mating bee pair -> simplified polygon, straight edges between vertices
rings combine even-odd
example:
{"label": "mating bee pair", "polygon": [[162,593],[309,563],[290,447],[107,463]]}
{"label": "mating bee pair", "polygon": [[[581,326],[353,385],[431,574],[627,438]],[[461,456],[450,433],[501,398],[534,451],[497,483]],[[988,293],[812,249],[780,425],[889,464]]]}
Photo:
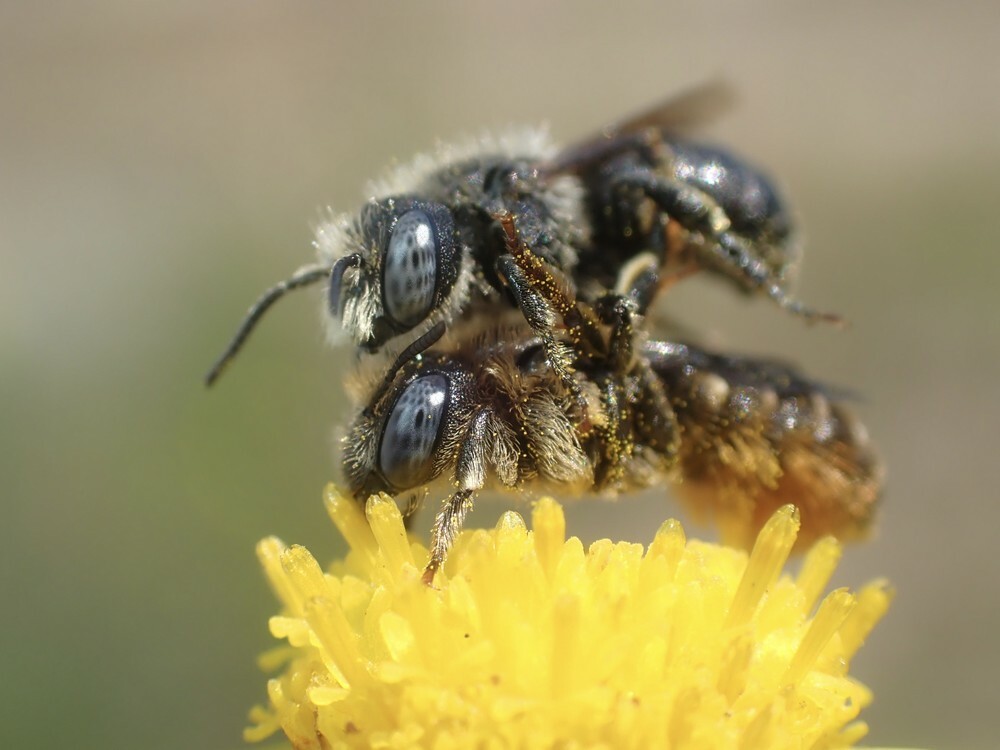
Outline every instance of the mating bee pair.
{"label": "mating bee pair", "polygon": [[687,142],[676,134],[680,121],[704,110],[717,92],[704,90],[641,114],[569,149],[553,150],[534,132],[450,149],[393,171],[358,215],[333,217],[319,228],[316,244],[321,258],[262,295],[207,378],[213,382],[266,310],[287,291],[329,279],[325,307],[333,340],[347,332],[359,347],[360,368],[377,376],[353,395],[362,406],[343,444],[342,465],[354,495],[360,500],[384,490],[414,507],[435,487],[447,494],[433,528],[427,581],[434,577],[478,490],[491,486],[616,495],[671,479],[698,510],[714,512],[736,541],[748,540],[775,507],[790,501],[802,507],[803,543],[825,533],[854,537],[867,526],[881,486],[881,471],[862,429],[824,389],[787,366],[760,359],[714,355],[690,345],[648,340],[640,321],[658,291],[694,271],[705,270],[809,319],[836,319],[803,306],[788,295],[788,274],[798,256],[784,204],[765,175],[719,149]]}

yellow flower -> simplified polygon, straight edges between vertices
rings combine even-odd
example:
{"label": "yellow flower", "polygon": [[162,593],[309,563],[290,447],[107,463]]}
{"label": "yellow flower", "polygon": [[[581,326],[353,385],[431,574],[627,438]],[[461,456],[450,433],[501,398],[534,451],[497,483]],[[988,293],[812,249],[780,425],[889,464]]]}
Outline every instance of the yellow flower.
{"label": "yellow flower", "polygon": [[799,529],[796,510],[787,505],[770,518],[751,553],[686,539],[679,522],[665,521],[650,546],[602,540],[585,549],[577,538],[566,539],[562,508],[552,500],[540,500],[533,509],[531,532],[518,514],[506,512],[495,529],[467,531],[456,542],[432,589],[420,582],[427,549],[408,540],[396,504],[386,496],[371,497],[365,512],[331,486],[326,491],[326,507],[352,551],[326,574],[306,549],[268,538],[259,544],[258,555],[285,609],[269,621],[272,635],[291,644],[261,659],[266,669],[288,664],[268,685],[269,706],[254,708],[246,739],[261,740],[281,728],[296,748],[550,748],[830,748],[850,746],[867,732],[857,715],[872,699],[869,689],[847,676],[849,661],[888,606],[890,594],[884,582],[873,582],[854,594],[840,588],[819,599],[841,555],[832,538],[814,545],[795,578],[780,574]]}

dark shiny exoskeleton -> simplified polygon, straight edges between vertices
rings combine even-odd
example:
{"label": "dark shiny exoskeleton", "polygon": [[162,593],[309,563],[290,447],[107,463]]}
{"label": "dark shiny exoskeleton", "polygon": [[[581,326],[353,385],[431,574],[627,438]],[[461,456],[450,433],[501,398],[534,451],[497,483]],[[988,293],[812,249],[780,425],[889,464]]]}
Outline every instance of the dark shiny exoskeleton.
{"label": "dark shiny exoskeleton", "polygon": [[[582,172],[595,249],[594,263],[601,262],[600,272],[591,270],[589,255],[582,260],[577,275],[594,275],[607,286],[615,279],[624,258],[641,251],[661,250],[664,264],[677,265],[681,258],[667,257],[672,249],[668,229],[671,218],[683,229],[682,239],[691,245],[715,241],[717,245],[688,260],[702,262],[734,279],[749,291],[769,276],[779,281],[796,258],[791,223],[785,203],[765,174],[720,148],[682,141],[662,132],[660,144],[651,147],[644,140],[611,159]],[[737,263],[720,249],[736,247]],[[754,260],[763,262],[760,269],[753,268]],[[717,231],[713,221],[726,228]]]}
{"label": "dark shiny exoskeleton", "polygon": [[581,291],[609,288],[618,277],[624,264],[641,254],[649,253],[640,303],[644,308],[660,288],[702,269],[729,279],[747,293],[764,293],[787,310],[810,319],[838,320],[837,316],[816,312],[789,296],[787,286],[799,256],[789,208],[766,173],[724,149],[687,140],[656,123],[670,113],[655,110],[563,152],[551,169],[575,173],[582,180],[592,243],[581,253],[574,275]]}

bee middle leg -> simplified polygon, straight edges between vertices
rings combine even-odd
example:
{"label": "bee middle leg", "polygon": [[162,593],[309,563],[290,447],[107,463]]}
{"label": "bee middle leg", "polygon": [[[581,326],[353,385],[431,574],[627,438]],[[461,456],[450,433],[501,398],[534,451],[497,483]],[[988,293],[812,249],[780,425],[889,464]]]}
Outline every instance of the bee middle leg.
{"label": "bee middle leg", "polygon": [[595,471],[595,488],[618,487],[625,477],[626,465],[632,454],[634,445],[630,437],[627,425],[629,414],[626,394],[613,377],[608,377],[599,382],[601,401],[607,416],[606,425],[600,429],[602,441],[601,452],[603,459]]}
{"label": "bee middle leg", "polygon": [[634,358],[634,342],[635,332],[633,319],[638,307],[631,297],[611,292],[599,298],[595,304],[595,310],[601,322],[611,327],[605,354],[606,364],[613,371],[622,375],[626,374],[632,366]]}
{"label": "bee middle leg", "polygon": [[663,284],[661,277],[661,262],[654,253],[644,252],[629,261],[621,268],[613,291],[614,295],[629,299],[634,304],[634,312],[640,315],[645,315]]}
{"label": "bee middle leg", "polygon": [[[600,385],[603,404],[608,416],[608,425],[605,432],[604,457],[606,463],[598,482],[606,486],[623,481],[628,463],[633,455],[637,436],[660,456],[665,466],[672,466],[676,460],[680,437],[678,421],[662,383],[653,371],[647,359],[636,355],[634,317],[638,307],[632,294],[608,293],[597,301],[595,308],[602,322],[611,326],[608,344],[606,364],[611,373]],[[643,284],[641,272],[637,277]]]}

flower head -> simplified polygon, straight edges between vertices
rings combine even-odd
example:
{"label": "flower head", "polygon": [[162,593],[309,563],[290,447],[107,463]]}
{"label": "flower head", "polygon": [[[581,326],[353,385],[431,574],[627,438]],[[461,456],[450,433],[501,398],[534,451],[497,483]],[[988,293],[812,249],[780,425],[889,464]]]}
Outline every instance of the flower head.
{"label": "flower head", "polygon": [[562,508],[550,499],[535,504],[530,532],[518,514],[506,512],[495,529],[468,531],[459,538],[433,588],[420,582],[428,551],[407,538],[397,506],[386,496],[371,497],[365,512],[331,486],[326,490],[327,509],[352,550],[326,574],[306,549],[266,538],[257,551],[284,608],[270,621],[271,633],[291,645],[263,658],[266,667],[288,666],[268,684],[269,706],[254,709],[247,739],[262,739],[281,727],[296,748],[357,747],[622,747],[774,748],[850,746],[867,731],[857,714],[872,699],[868,689],[847,675],[849,661],[889,604],[890,594],[884,582],[871,583],[855,594],[841,589],[820,597],[840,557],[839,544],[828,538],[813,546],[796,577],[780,574],[799,529],[796,510],[788,505],[777,512],[761,532],[752,553],[686,539],[679,522],[665,521],[647,549],[637,544],[601,540],[585,549],[577,538],[566,539]]}

